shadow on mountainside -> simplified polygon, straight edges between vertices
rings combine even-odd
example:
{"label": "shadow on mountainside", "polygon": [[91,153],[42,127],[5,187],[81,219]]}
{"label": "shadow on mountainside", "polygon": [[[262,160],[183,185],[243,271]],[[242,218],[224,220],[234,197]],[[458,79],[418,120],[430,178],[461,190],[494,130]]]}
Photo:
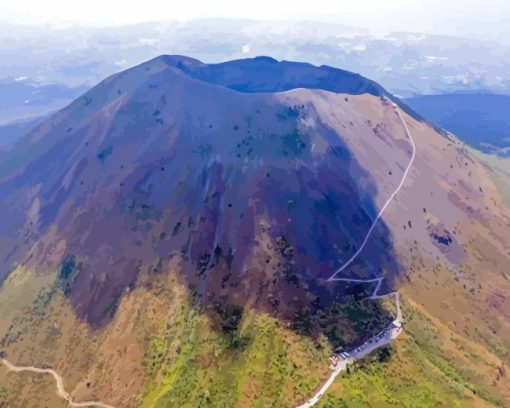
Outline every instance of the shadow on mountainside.
{"label": "shadow on mountainside", "polygon": [[[128,79],[125,73],[105,81],[109,86],[96,87],[36,129],[1,167],[0,202],[6,213],[0,224],[2,280],[17,263],[43,269],[59,268],[60,284],[78,316],[95,329],[109,323],[124,292],[136,286],[138,275],[167,273],[170,263],[178,264],[178,275],[219,330],[231,335],[246,308],[274,315],[302,334],[316,338],[324,333],[335,346],[354,342],[384,324],[391,317],[376,303],[365,298],[374,290],[368,285],[326,281],[354,253],[366,235],[378,211],[373,201],[377,193],[377,183],[361,168],[339,136],[320,121],[313,105],[287,105],[267,94],[245,94],[183,78],[181,73],[155,65],[139,66],[135,79]],[[358,260],[344,273],[365,278],[384,275],[390,278],[400,272],[387,228],[381,220],[376,232]],[[320,153],[313,148],[322,143]]]}

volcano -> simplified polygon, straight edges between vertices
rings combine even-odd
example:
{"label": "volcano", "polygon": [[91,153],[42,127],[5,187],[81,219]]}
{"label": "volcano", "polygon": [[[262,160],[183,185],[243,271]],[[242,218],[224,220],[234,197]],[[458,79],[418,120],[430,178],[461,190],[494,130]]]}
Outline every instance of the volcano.
{"label": "volcano", "polygon": [[[290,349],[302,339],[317,347],[302,359],[328,352],[328,347],[353,344],[384,326],[392,316],[380,303],[368,299],[372,285],[330,281],[331,276],[359,279],[383,278],[379,291],[384,294],[407,285],[410,298],[421,299],[432,282],[411,284],[426,270],[440,267],[451,270],[450,279],[494,279],[481,288],[465,283],[496,303],[502,287],[509,286],[499,265],[508,259],[509,235],[508,210],[498,189],[484,166],[455,139],[435,128],[374,82],[356,74],[325,66],[275,60],[267,56],[209,65],[187,57],[164,55],[106,79],[31,131],[0,162],[0,278],[3,283],[0,305],[12,304],[12,295],[35,301],[18,309],[29,313],[24,318],[8,313],[0,344],[11,355],[58,360],[62,371],[70,373],[76,395],[108,396],[121,406],[137,406],[140,401],[158,401],[159,406],[173,406],[192,384],[177,386],[172,373],[184,358],[206,371],[220,366],[210,340],[195,344],[203,333],[191,323],[199,320],[228,343],[226,361],[249,355],[250,330],[263,330],[260,315],[274,323]],[[283,407],[300,400],[314,384],[279,395]],[[508,327],[507,304],[504,299],[494,307],[503,331]],[[47,352],[22,351],[29,341]],[[488,268],[476,277],[469,275],[475,264]],[[105,381],[106,360],[117,377]],[[247,391],[252,402],[260,391],[260,383]],[[81,343],[87,358],[68,350]],[[479,241],[489,248],[482,256],[474,248]],[[89,374],[78,376],[76,364]]]}
{"label": "volcano", "polygon": [[[80,264],[79,273],[66,277],[67,293],[83,317],[98,325],[126,289],[133,285],[141,268],[153,263],[156,269],[172,258],[181,260],[184,279],[204,297],[222,298],[236,296],[254,304],[281,303],[278,299],[268,299],[268,293],[289,292],[306,302],[305,287],[318,285],[349,257],[366,234],[376,214],[379,202],[396,186],[409,159],[410,144],[383,88],[355,74],[329,68],[289,62],[280,62],[264,57],[210,66],[185,57],[163,56],[105,80],[46,122],[19,145],[3,168],[13,167],[2,183],[3,199],[10,200],[1,230],[20,242],[20,237],[12,232],[21,230],[25,245],[40,241],[39,255],[5,246],[3,277],[14,259],[41,259]],[[367,254],[364,274],[372,274],[395,266],[388,240],[379,237]],[[344,95],[360,93],[377,101],[378,114],[391,117],[387,124],[379,124],[363,117],[358,102]],[[37,154],[25,165],[22,156]],[[293,302],[288,299],[282,307],[289,307]]]}

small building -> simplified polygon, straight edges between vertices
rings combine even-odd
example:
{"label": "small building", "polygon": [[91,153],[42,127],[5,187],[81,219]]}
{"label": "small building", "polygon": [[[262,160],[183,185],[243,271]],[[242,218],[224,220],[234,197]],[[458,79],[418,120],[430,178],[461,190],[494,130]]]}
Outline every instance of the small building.
{"label": "small building", "polygon": [[332,355],[334,356],[331,356],[329,360],[330,360],[330,369],[334,370],[337,366],[339,361],[339,357],[336,355]]}

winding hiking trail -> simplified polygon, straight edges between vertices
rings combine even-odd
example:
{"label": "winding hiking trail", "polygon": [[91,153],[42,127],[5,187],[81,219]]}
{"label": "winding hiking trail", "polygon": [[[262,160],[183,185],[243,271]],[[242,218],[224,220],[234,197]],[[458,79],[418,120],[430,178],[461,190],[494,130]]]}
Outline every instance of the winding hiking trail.
{"label": "winding hiking trail", "polygon": [[386,209],[404,185],[415,158],[416,148],[414,141],[411,136],[409,129],[396,104],[394,102],[393,106],[397,114],[405,129],[408,138],[412,147],[412,153],[411,158],[404,172],[401,180],[395,191],[390,196],[381,209],[370,227],[364,240],[357,251],[353,254],[351,258],[346,261],[327,281],[343,280],[341,279],[336,279],[335,276],[347,268],[357,257],[363,250],[377,223]]}
{"label": "winding hiking trail", "polygon": [[2,363],[9,371],[18,372],[22,372],[26,371],[36,373],[47,374],[51,374],[54,378],[56,382],[57,386],[57,390],[60,397],[66,400],[70,406],[75,407],[87,407],[110,408],[116,408],[111,405],[106,404],[99,401],[74,402],[70,394],[66,391],[63,383],[63,379],[55,370],[48,368],[39,368],[31,366],[16,366],[4,358],[0,358]]}
{"label": "winding hiking trail", "polygon": [[394,339],[401,333],[402,316],[399,293],[396,291],[380,295],[378,293],[384,277],[378,277],[367,279],[336,278],[336,276],[347,268],[357,257],[362,252],[376,225],[383,213],[404,185],[415,158],[416,152],[416,147],[408,127],[398,108],[397,104],[393,103],[393,107],[405,129],[408,138],[412,147],[412,153],[411,158],[396,189],[390,196],[377,215],[368,231],[366,236],[358,250],[337,270],[328,278],[328,282],[336,281],[366,283],[378,282],[370,298],[371,299],[379,299],[390,296],[395,297],[396,312],[396,316],[392,323],[381,333],[368,340],[353,351],[352,351],[347,359],[342,360],[332,372],[330,376],[318,391],[308,400],[296,408],[309,408],[313,406],[317,403],[334,381],[340,372],[346,370],[348,364],[366,356],[378,348],[390,343]]}

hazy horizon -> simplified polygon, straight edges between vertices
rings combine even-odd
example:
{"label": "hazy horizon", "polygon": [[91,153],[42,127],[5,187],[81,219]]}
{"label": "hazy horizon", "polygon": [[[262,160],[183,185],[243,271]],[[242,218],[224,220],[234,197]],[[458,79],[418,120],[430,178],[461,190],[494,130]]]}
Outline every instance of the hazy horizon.
{"label": "hazy horizon", "polygon": [[98,0],[92,0],[82,4],[66,2],[61,0],[51,0],[43,3],[30,0],[21,0],[16,2],[0,0],[0,21],[18,25],[35,25],[48,24],[52,26],[60,26],[71,25],[104,27],[166,21],[191,21],[199,19],[221,19],[267,21],[271,23],[277,21],[290,23],[310,21],[346,25],[367,30],[370,34],[379,35],[394,32],[410,32],[471,38],[498,41],[506,44],[510,44],[510,2],[503,0],[472,1],[468,2],[457,0],[446,2],[423,0],[393,0],[382,3],[374,0],[361,0],[354,2],[317,0],[312,11],[305,3],[300,4],[286,0],[275,3],[268,0],[262,0],[252,4],[236,3],[229,0],[222,0],[212,3],[197,0],[176,4],[155,0],[145,1],[143,6],[115,1],[105,3]]}

